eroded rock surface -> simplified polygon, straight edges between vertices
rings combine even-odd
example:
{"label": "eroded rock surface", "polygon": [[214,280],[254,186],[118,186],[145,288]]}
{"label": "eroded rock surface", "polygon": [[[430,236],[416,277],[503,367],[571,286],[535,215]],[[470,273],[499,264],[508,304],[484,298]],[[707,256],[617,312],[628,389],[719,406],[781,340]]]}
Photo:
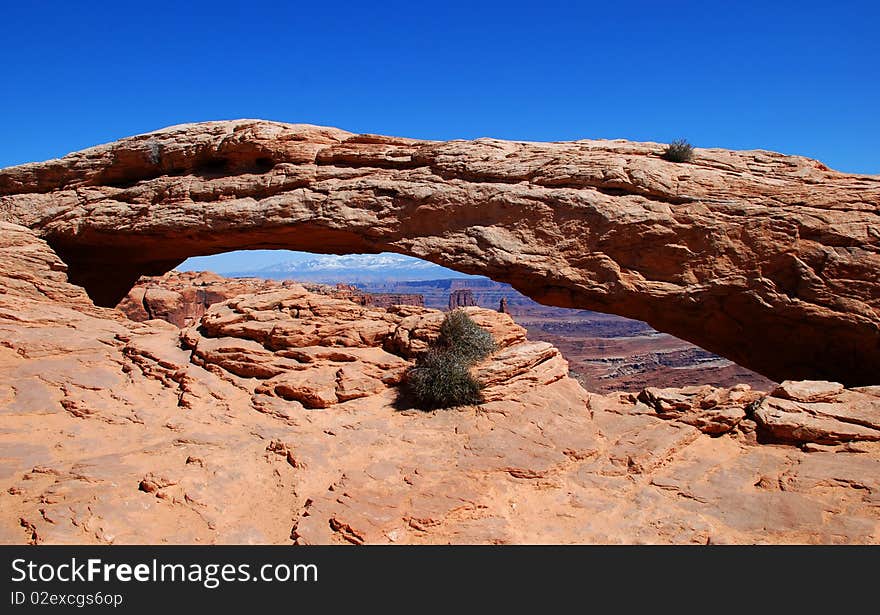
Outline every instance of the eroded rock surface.
{"label": "eroded rock surface", "polygon": [[[140,322],[153,319],[159,319],[181,327],[196,325],[209,306],[239,295],[289,287],[294,283],[287,280],[275,280],[256,278],[226,278],[211,272],[201,271],[181,272],[174,270],[162,276],[143,277],[116,306],[131,319]],[[345,299],[365,306],[388,307],[399,305],[424,306],[422,295],[399,293],[366,293],[353,286],[345,284],[330,285],[307,283],[302,286],[313,292]]]}
{"label": "eroded rock surface", "polygon": [[428,413],[396,408],[396,383],[407,364],[436,336],[443,314],[413,305],[381,310],[293,285],[232,297],[210,307],[197,324],[182,329],[160,320],[133,322],[117,311],[95,307],[80,288],[67,283],[63,264],[41,238],[25,227],[0,223],[0,503],[0,542],[65,543],[627,543],[880,542],[880,443],[835,431],[835,440],[785,440],[760,418],[764,406],[793,402],[806,414],[867,426],[872,420],[862,403],[877,398],[875,388],[847,389],[827,382],[785,383],[769,394],[744,388],[648,389],[640,395],[592,395],[567,376],[566,362],[550,344],[529,341],[507,315],[479,308],[466,308],[495,338],[501,349],[474,369],[486,386],[483,405]]}
{"label": "eroded rock surface", "polygon": [[839,383],[821,382],[787,382],[782,383],[770,397],[764,399],[753,408],[755,420],[768,432],[779,439],[824,444],[858,441],[880,441],[880,388],[874,386],[846,391]]}
{"label": "eroded rock surface", "polygon": [[282,288],[290,283],[254,278],[226,278],[211,272],[183,272],[173,271],[161,277],[146,277],[139,281],[116,307],[132,320],[140,322],[155,319],[163,320],[181,327],[197,324],[209,306],[238,295],[258,292],[265,290]]}
{"label": "eroded rock surface", "polygon": [[813,160],[763,151],[738,152],[697,148],[693,163],[678,164],[662,160],[663,144],[611,141],[532,143],[495,140],[436,142],[349,133],[338,129],[250,120],[181,125],[86,150],[59,159],[0,170],[0,220],[29,228],[51,244],[69,267],[70,277],[101,305],[114,306],[142,275],[163,274],[188,257],[245,248],[288,248],[328,253],[395,251],[509,283],[534,299],[552,305],[593,309],[641,320],[774,379],[824,379],[851,385],[875,385],[880,375],[880,177],[838,173]]}

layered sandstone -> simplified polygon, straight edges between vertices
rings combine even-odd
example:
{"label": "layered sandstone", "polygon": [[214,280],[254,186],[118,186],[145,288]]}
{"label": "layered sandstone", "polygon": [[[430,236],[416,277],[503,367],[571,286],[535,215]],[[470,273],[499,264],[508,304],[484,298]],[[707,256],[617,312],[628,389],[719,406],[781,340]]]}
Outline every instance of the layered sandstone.
{"label": "layered sandstone", "polygon": [[116,307],[122,311],[130,319],[140,322],[155,319],[159,319],[181,327],[189,326],[197,323],[211,305],[239,295],[281,288],[289,286],[290,282],[282,282],[253,278],[230,279],[210,272],[181,272],[173,271],[166,275],[157,277],[145,277],[138,282]]}
{"label": "layered sandstone", "polygon": [[[211,305],[239,295],[288,288],[297,283],[287,280],[280,281],[256,278],[226,278],[211,272],[181,272],[174,270],[162,276],[148,276],[140,279],[116,307],[133,320],[140,322],[153,319],[160,319],[180,327],[186,327],[197,323]],[[419,294],[366,293],[353,286],[345,284],[329,285],[308,283],[303,286],[312,292],[348,300],[366,306],[389,308],[398,305],[423,306],[423,299]]]}
{"label": "layered sandstone", "polygon": [[[353,135],[332,129],[243,121],[179,127],[0,173],[0,543],[217,543],[880,543],[880,393],[877,380],[877,178],[836,174],[810,161],[761,152],[698,151],[694,165],[673,165],[657,158],[661,146],[615,142],[531,144],[490,141],[438,143]],[[242,247],[295,247],[320,251],[397,250],[512,282],[535,298],[636,316],[718,350],[782,376],[772,390],[731,387],[647,388],[637,394],[596,395],[578,385],[554,345],[531,341],[508,315],[484,308],[465,308],[494,337],[499,350],[474,368],[486,401],[475,406],[426,413],[407,407],[398,394],[401,376],[438,333],[443,313],[418,306],[378,307],[292,283],[247,289],[213,278],[201,288],[219,292],[219,303],[156,280],[156,296],[131,301],[141,323],[92,302],[110,303],[126,294],[139,273],[163,273],[185,256]],[[190,313],[162,289],[193,300]],[[805,373],[825,380],[795,381]]]}
{"label": "layered sandstone", "polygon": [[615,141],[532,143],[483,139],[445,143],[350,133],[332,128],[241,120],[178,126],[78,152],[62,159],[0,170],[0,220],[31,229],[63,258],[73,280],[101,305],[115,305],[143,274],[162,274],[188,257],[244,248],[289,248],[328,253],[395,251],[508,282],[527,295],[547,304],[609,312],[643,321],[777,380],[815,378],[855,385],[876,385],[880,363],[880,177],[838,173],[813,160],[763,151],[738,152],[698,148],[692,163],[676,164],[661,159],[662,144]]}
{"label": "layered sandstone", "polygon": [[450,292],[448,302],[448,309],[453,310],[460,307],[468,307],[477,305],[473,295],[473,291],[469,289],[455,289]]}
{"label": "layered sandstone", "polygon": [[[873,386],[850,390],[830,382],[786,382],[770,393],[734,388],[649,389],[638,395],[594,395],[566,376],[567,364],[551,344],[529,341],[507,315],[481,308],[466,308],[497,340],[500,350],[475,368],[487,401],[477,406],[427,413],[398,406],[397,384],[404,368],[436,335],[443,313],[414,306],[379,309],[293,285],[235,296],[210,306],[197,324],[182,329],[160,320],[133,322],[117,311],[95,307],[81,289],[66,282],[65,267],[46,243],[27,228],[0,223],[0,415],[0,542],[47,544],[210,543],[726,543],[782,542],[880,543],[880,446],[875,408],[880,396]],[[804,429],[789,429],[799,419]]]}

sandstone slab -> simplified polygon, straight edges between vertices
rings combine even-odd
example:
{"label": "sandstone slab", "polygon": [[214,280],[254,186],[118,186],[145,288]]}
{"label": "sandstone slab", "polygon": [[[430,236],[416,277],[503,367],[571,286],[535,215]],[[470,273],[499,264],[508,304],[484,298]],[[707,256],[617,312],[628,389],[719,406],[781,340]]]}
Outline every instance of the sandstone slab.
{"label": "sandstone slab", "polygon": [[[769,394],[750,404],[748,389],[692,389],[653,391],[646,404],[629,395],[592,395],[566,376],[564,360],[553,347],[529,341],[508,315],[467,307],[495,336],[500,351],[474,369],[491,381],[491,402],[433,413],[395,407],[398,376],[436,333],[442,314],[411,305],[382,310],[292,286],[229,298],[209,308],[198,326],[181,328],[158,319],[134,323],[116,310],[95,307],[80,288],[67,282],[64,263],[35,231],[17,224],[0,226],[0,350],[0,533],[4,542],[44,544],[571,543],[880,543],[877,473],[880,441],[841,441],[842,428],[875,430],[877,387],[838,390],[831,399],[827,385],[786,385],[788,391],[821,391],[822,401],[798,401]],[[752,437],[776,428],[770,420],[758,424],[764,406],[786,412],[786,421],[823,420],[832,428],[821,431],[803,422],[799,434],[837,434],[831,442],[801,449],[802,441]],[[686,422],[691,414],[741,404],[748,415],[729,431],[712,437]],[[312,370],[334,375],[292,383],[312,387],[330,404],[318,409],[276,393],[269,383]]]}

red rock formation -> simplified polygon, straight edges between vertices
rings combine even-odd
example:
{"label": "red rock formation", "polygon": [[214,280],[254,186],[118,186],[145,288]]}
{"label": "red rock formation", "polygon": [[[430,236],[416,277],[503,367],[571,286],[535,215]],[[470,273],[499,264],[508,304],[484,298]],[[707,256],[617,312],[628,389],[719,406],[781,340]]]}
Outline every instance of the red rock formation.
{"label": "red rock formation", "polygon": [[321,284],[308,283],[303,285],[312,292],[318,292],[340,298],[349,300],[364,306],[370,306],[388,308],[399,305],[406,305],[424,307],[424,297],[419,294],[397,293],[383,293],[365,292],[355,286],[349,284],[339,283],[332,287]]}
{"label": "red rock formation", "polygon": [[311,292],[316,292],[322,294],[326,294],[341,299],[346,299],[355,302],[362,303],[363,293],[355,286],[349,284],[339,283],[332,286],[314,283],[306,283],[302,285]]}
{"label": "red rock formation", "polygon": [[367,293],[365,296],[366,301],[365,305],[369,305],[377,307],[388,308],[395,306],[404,305],[424,307],[424,300],[422,296],[417,294],[403,294],[381,293]]}
{"label": "red rock formation", "polygon": [[761,151],[739,152],[696,148],[693,163],[677,164],[661,159],[662,144],[611,141],[528,143],[484,139],[443,143],[351,133],[331,128],[239,120],[178,126],[72,154],[62,159],[0,170],[0,220],[32,229],[52,246],[68,266],[72,281],[82,285],[101,305],[115,305],[143,274],[163,274],[187,257],[244,248],[291,248],[328,253],[395,251],[510,283],[532,298],[548,304],[609,312],[643,321],[772,378],[823,378],[853,385],[877,383],[880,363],[880,178],[838,173],[813,160]]}
{"label": "red rock formation", "polygon": [[143,277],[116,307],[122,311],[131,319],[140,322],[152,319],[161,319],[181,327],[189,326],[198,322],[209,306],[238,295],[257,292],[264,290],[282,288],[291,283],[253,278],[228,279],[210,272],[181,272],[173,271],[161,277]]}
{"label": "red rock formation", "polygon": [[474,301],[473,292],[469,289],[457,289],[450,292],[448,303],[448,310],[453,310],[462,307],[469,307],[477,305],[475,299]]}
{"label": "red rock formation", "polygon": [[[21,543],[612,543],[880,543],[880,389],[828,381],[785,381],[767,393],[741,387],[647,388],[638,394],[590,394],[567,376],[568,366],[554,345],[526,340],[525,331],[496,310],[464,308],[494,336],[500,350],[473,368],[485,388],[481,405],[429,413],[397,407],[396,382],[436,335],[444,313],[415,306],[376,308],[293,284],[233,296],[218,279],[199,287],[230,295],[183,329],[156,319],[135,323],[116,310],[97,307],[68,274],[102,298],[119,297],[141,272],[164,272],[185,255],[290,242],[331,251],[391,248],[509,280],[540,299],[605,307],[685,328],[772,370],[846,373],[848,380],[877,384],[876,178],[835,174],[801,158],[697,149],[696,165],[675,165],[654,159],[659,146],[621,143],[515,144],[486,140],[437,144],[255,122],[229,122],[178,128],[93,149],[63,160],[0,171],[0,447],[0,542]],[[181,292],[169,275],[130,307],[186,323],[202,305],[208,294]]]}
{"label": "red rock formation", "polygon": [[[197,323],[209,306],[236,296],[268,290],[287,288],[296,283],[288,280],[280,281],[252,278],[226,278],[210,272],[184,272],[172,271],[163,276],[142,278],[116,307],[122,311],[131,319],[140,322],[152,319],[161,319],[181,327],[189,326]],[[403,294],[366,293],[351,285],[339,284],[332,286],[320,284],[306,284],[310,291],[352,301],[361,305],[387,308],[397,305],[411,305],[423,307],[422,295]]]}
{"label": "red rock formation", "polygon": [[467,308],[473,319],[491,331],[501,350],[474,368],[487,401],[479,406],[428,413],[395,408],[395,381],[436,335],[444,313],[410,305],[381,310],[293,285],[235,297],[210,306],[198,326],[181,329],[158,320],[135,323],[117,311],[95,307],[80,288],[66,282],[65,267],[46,242],[26,227],[0,223],[0,410],[5,424],[0,439],[0,542],[53,544],[200,543],[627,543],[880,542],[876,503],[880,487],[880,447],[875,388],[847,389],[828,382],[785,382],[770,394],[739,388],[650,389],[639,395],[593,395],[568,378],[566,362],[550,344],[526,340],[524,330],[495,310]]}

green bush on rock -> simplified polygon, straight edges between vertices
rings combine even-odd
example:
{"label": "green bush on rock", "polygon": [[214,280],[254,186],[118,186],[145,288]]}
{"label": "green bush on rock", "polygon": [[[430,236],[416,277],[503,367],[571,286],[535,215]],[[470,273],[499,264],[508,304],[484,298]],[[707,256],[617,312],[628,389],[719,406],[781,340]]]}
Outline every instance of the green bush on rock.
{"label": "green bush on rock", "polygon": [[427,410],[479,403],[481,386],[470,372],[470,368],[476,363],[490,355],[497,348],[491,334],[474,322],[465,310],[455,310],[447,315],[441,325],[439,337],[408,371],[404,382],[406,391],[418,408]]}
{"label": "green bush on rock", "polygon": [[681,139],[674,141],[668,145],[662,156],[665,160],[678,163],[689,162],[693,159],[694,149],[692,145],[685,140]]}
{"label": "green bush on rock", "polygon": [[494,341],[490,333],[474,322],[465,310],[458,309],[448,313],[440,327],[440,333],[437,344],[446,350],[457,355],[465,360],[475,363],[489,356],[496,348]]}

